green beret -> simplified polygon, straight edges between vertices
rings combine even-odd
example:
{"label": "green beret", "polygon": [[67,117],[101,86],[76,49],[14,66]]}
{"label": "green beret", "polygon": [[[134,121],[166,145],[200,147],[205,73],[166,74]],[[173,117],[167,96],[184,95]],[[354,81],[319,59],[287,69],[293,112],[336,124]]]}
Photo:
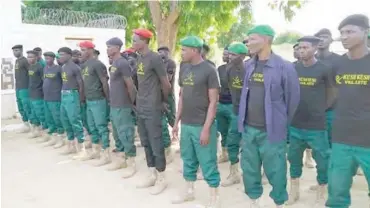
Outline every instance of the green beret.
{"label": "green beret", "polygon": [[42,54],[45,56],[46,58],[46,56],[50,57],[55,58],[56,55],[52,52],[46,52]]}
{"label": "green beret", "polygon": [[196,36],[188,36],[186,37],[180,41],[181,46],[191,47],[196,48],[202,48],[204,43],[203,40]]}
{"label": "green beret", "polygon": [[354,14],[347,17],[339,24],[338,29],[339,30],[345,26],[348,25],[353,25],[367,29],[369,29],[370,28],[369,19],[366,15],[360,14]]}
{"label": "green beret", "polygon": [[228,48],[228,51],[235,54],[246,54],[248,53],[248,49],[245,44],[244,44],[240,42],[234,42],[236,43],[232,43]]}
{"label": "green beret", "polygon": [[256,34],[268,36],[273,37],[275,36],[275,32],[272,28],[271,26],[267,25],[258,25],[252,28],[252,29],[248,31],[248,35],[252,34]]}
{"label": "green beret", "polygon": [[59,59],[60,57],[59,53],[58,52],[56,53],[55,54],[56,59]]}

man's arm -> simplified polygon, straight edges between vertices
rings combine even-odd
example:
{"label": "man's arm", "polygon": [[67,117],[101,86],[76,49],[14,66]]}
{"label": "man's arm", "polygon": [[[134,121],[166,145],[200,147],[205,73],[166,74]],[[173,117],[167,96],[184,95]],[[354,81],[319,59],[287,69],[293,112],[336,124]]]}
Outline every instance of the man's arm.
{"label": "man's arm", "polygon": [[176,113],[176,117],[174,126],[177,126],[179,123],[181,119],[182,115],[183,102],[182,97],[182,91],[183,89],[181,88],[179,93],[178,108],[178,109]]}
{"label": "man's arm", "polygon": [[102,84],[104,95],[108,102],[109,100],[109,91],[108,78],[107,69],[105,65],[103,63],[99,62],[100,63],[96,66],[95,70]]}
{"label": "man's arm", "polygon": [[154,69],[160,80],[162,89],[162,93],[163,101],[167,103],[168,103],[168,96],[170,92],[171,88],[171,85],[168,79],[166,69],[165,71],[165,66],[162,60],[159,55],[157,56],[155,56],[152,61],[154,68]]}
{"label": "man's arm", "polygon": [[137,91],[136,87],[132,78],[132,74],[130,66],[128,62],[126,61],[125,61],[119,66],[119,70],[121,70],[124,81],[125,84],[129,94],[132,104],[134,104],[136,97]]}
{"label": "man's arm", "polygon": [[287,119],[288,123],[290,123],[294,116],[296,110],[298,106],[300,99],[300,88],[298,76],[293,64],[288,62],[284,64],[284,74],[283,79],[284,91],[284,95],[287,111]]}
{"label": "man's arm", "polygon": [[85,101],[84,86],[83,80],[81,74],[81,69],[76,65],[75,69],[74,67],[74,72],[76,80],[78,84],[78,88],[80,99],[80,101]]}
{"label": "man's arm", "polygon": [[337,92],[335,86],[335,76],[334,69],[332,68],[328,68],[325,74],[324,81],[325,79],[326,95],[326,100],[327,108],[329,108],[333,106],[336,98]]}
{"label": "man's arm", "polygon": [[210,129],[213,123],[216,116],[217,105],[219,98],[220,82],[218,74],[215,68],[214,68],[210,71],[210,75],[208,77],[208,91],[209,103],[205,123],[203,128]]}
{"label": "man's arm", "polygon": [[[172,60],[170,58],[168,66],[168,77],[170,84],[175,77],[176,71],[176,63]],[[170,86],[173,87],[175,86]]]}

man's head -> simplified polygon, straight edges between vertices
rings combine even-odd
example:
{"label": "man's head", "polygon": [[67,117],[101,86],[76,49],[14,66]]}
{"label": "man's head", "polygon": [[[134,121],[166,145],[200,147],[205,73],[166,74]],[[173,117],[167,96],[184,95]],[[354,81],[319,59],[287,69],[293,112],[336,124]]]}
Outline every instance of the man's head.
{"label": "man's head", "polygon": [[63,65],[63,63],[61,63],[60,58],[60,56],[58,52],[56,54],[55,52],[55,57],[58,64],[59,65]]}
{"label": "man's head", "polygon": [[97,60],[99,59],[100,51],[96,49],[94,49],[93,54],[93,58]]}
{"label": "man's head", "polygon": [[123,43],[121,39],[117,37],[115,37],[110,39],[106,42],[107,48],[107,52],[108,56],[113,58],[115,56],[119,54],[120,54],[121,46],[122,48]]}
{"label": "man's head", "polygon": [[31,50],[29,51],[27,51],[27,59],[29,64],[35,64],[37,63],[38,53],[37,51]]}
{"label": "man's head", "polygon": [[44,55],[45,61],[47,65],[53,65],[54,63],[54,62],[56,55],[52,52],[46,52],[42,55]]}
{"label": "man's head", "polygon": [[248,40],[247,45],[249,50],[251,54],[257,54],[262,51],[267,49],[271,49],[271,45],[273,41],[273,39],[275,35],[275,31],[268,25],[258,25],[251,29],[248,33]]}
{"label": "man's head", "polygon": [[114,64],[113,63],[113,59],[111,55],[110,57],[108,54],[108,60],[110,65]]}
{"label": "man's head", "polygon": [[168,47],[166,46],[161,46],[163,47],[159,47],[158,50],[157,50],[163,60],[165,60],[165,61],[169,59],[169,55],[170,51]]}
{"label": "man's head", "polygon": [[370,26],[369,23],[369,19],[367,16],[360,14],[353,14],[355,15],[351,15],[346,18],[339,24],[338,29],[340,32],[340,36],[342,44],[344,48],[349,50],[360,47],[364,47],[362,46],[367,43],[367,39],[369,31]]}
{"label": "man's head", "polygon": [[74,63],[79,64],[81,59],[81,52],[78,50],[76,49],[72,51],[72,59]]}
{"label": "man's head", "polygon": [[320,41],[318,45],[318,49],[321,50],[328,49],[333,41],[332,36],[332,34],[329,29],[324,28],[320,30],[314,35],[314,36],[320,39]]}
{"label": "man's head", "polygon": [[72,55],[72,50],[70,48],[66,47],[63,47],[59,49],[58,52],[58,53],[60,57],[59,59],[60,63],[64,64],[65,63],[69,61],[70,59],[71,61]]}
{"label": "man's head", "polygon": [[370,48],[370,31],[368,34],[367,46]]}
{"label": "man's head", "polygon": [[94,54],[95,46],[91,41],[84,41],[80,43],[79,46],[81,49],[81,59],[83,62],[91,58],[93,58]]}
{"label": "man's head", "polygon": [[202,47],[202,49],[201,54],[203,59],[206,60],[207,58],[207,56],[210,51],[210,48],[205,42]]}
{"label": "man's head", "polygon": [[38,52],[37,60],[38,58],[38,60],[41,59],[42,55],[42,49],[39,47],[37,47],[32,50]]}
{"label": "man's head", "polygon": [[299,58],[299,43],[297,43],[293,45],[293,54],[294,58],[298,60]]}
{"label": "man's head", "polygon": [[300,60],[306,61],[307,60],[311,60],[314,56],[317,50],[318,45],[320,41],[320,39],[314,36],[304,36],[298,40],[299,46],[299,54]]}
{"label": "man's head", "polygon": [[229,56],[228,47],[230,46],[226,46],[223,51],[223,53],[222,58],[223,62],[228,63],[229,61]]}
{"label": "man's head", "polygon": [[23,54],[23,46],[21,45],[15,45],[12,47],[13,53],[13,55],[17,58],[21,57]]}
{"label": "man's head", "polygon": [[136,51],[140,51],[146,47],[148,47],[151,37],[152,39],[153,34],[152,32],[146,29],[136,29],[132,32],[134,33],[133,38],[133,47]]}
{"label": "man's head", "polygon": [[232,43],[228,48],[228,55],[231,63],[237,60],[243,61],[248,53],[248,49],[244,43],[240,42],[234,42],[236,43]]}
{"label": "man's head", "polygon": [[182,47],[181,56],[183,61],[186,62],[191,62],[194,58],[199,57],[201,57],[201,54],[203,46],[204,45],[203,40],[196,36],[188,36],[181,40],[180,43]]}
{"label": "man's head", "polygon": [[129,61],[130,65],[134,67],[136,66],[137,56],[137,54],[133,48],[129,48],[127,49],[123,52],[126,56],[128,61]]}

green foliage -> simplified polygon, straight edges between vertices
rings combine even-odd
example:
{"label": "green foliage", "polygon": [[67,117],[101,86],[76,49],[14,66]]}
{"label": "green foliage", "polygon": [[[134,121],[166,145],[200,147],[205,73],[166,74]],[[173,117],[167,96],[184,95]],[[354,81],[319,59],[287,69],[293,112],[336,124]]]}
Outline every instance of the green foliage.
{"label": "green foliage", "polygon": [[250,24],[234,23],[231,27],[231,29],[227,32],[223,32],[219,35],[217,40],[217,44],[219,48],[223,48],[233,42],[241,42],[246,38],[248,30],[253,26]]}
{"label": "green foliage", "polygon": [[293,44],[295,44],[297,41],[302,35],[297,33],[291,32],[284,32],[286,33],[279,34],[275,39],[273,44],[278,45],[286,43]]}

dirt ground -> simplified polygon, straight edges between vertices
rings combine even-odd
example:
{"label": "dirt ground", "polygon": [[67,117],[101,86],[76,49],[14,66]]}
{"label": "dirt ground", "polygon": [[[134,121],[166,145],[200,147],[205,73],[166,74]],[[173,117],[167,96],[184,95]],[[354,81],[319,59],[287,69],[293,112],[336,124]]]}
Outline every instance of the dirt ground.
{"label": "dirt ground", "polygon": [[[135,177],[125,180],[121,178],[121,171],[110,172],[106,170],[107,166],[99,167],[92,166],[91,162],[82,162],[70,160],[68,156],[59,155],[60,150],[44,147],[33,140],[27,139],[25,134],[17,134],[12,131],[4,131],[4,126],[18,124],[20,120],[3,120],[1,138],[1,191],[1,208],[99,208],[103,207],[118,208],[127,207],[144,208],[151,207],[166,208],[173,207],[184,208],[203,207],[199,205],[206,202],[208,198],[208,190],[204,181],[197,181],[196,186],[196,201],[180,205],[173,205],[169,202],[183,185],[182,175],[178,171],[182,161],[177,153],[175,162],[169,165],[166,172],[168,178],[169,186],[165,192],[158,196],[151,196],[148,190],[135,188],[136,184],[143,179],[146,165],[142,148],[138,148],[138,156],[137,160],[139,172]],[[243,192],[242,184],[226,188],[220,188],[221,207],[243,208],[248,207],[248,198]],[[314,206],[315,193],[308,190],[309,186],[315,184],[315,169],[305,169],[301,185],[301,199],[299,203],[288,207],[307,208]],[[362,208],[367,207],[367,184],[364,178],[356,176],[352,190],[353,208]],[[268,195],[271,189],[269,185],[265,185],[261,205],[265,208],[275,207]],[[222,178],[227,177],[229,166],[225,163],[219,166]]]}

